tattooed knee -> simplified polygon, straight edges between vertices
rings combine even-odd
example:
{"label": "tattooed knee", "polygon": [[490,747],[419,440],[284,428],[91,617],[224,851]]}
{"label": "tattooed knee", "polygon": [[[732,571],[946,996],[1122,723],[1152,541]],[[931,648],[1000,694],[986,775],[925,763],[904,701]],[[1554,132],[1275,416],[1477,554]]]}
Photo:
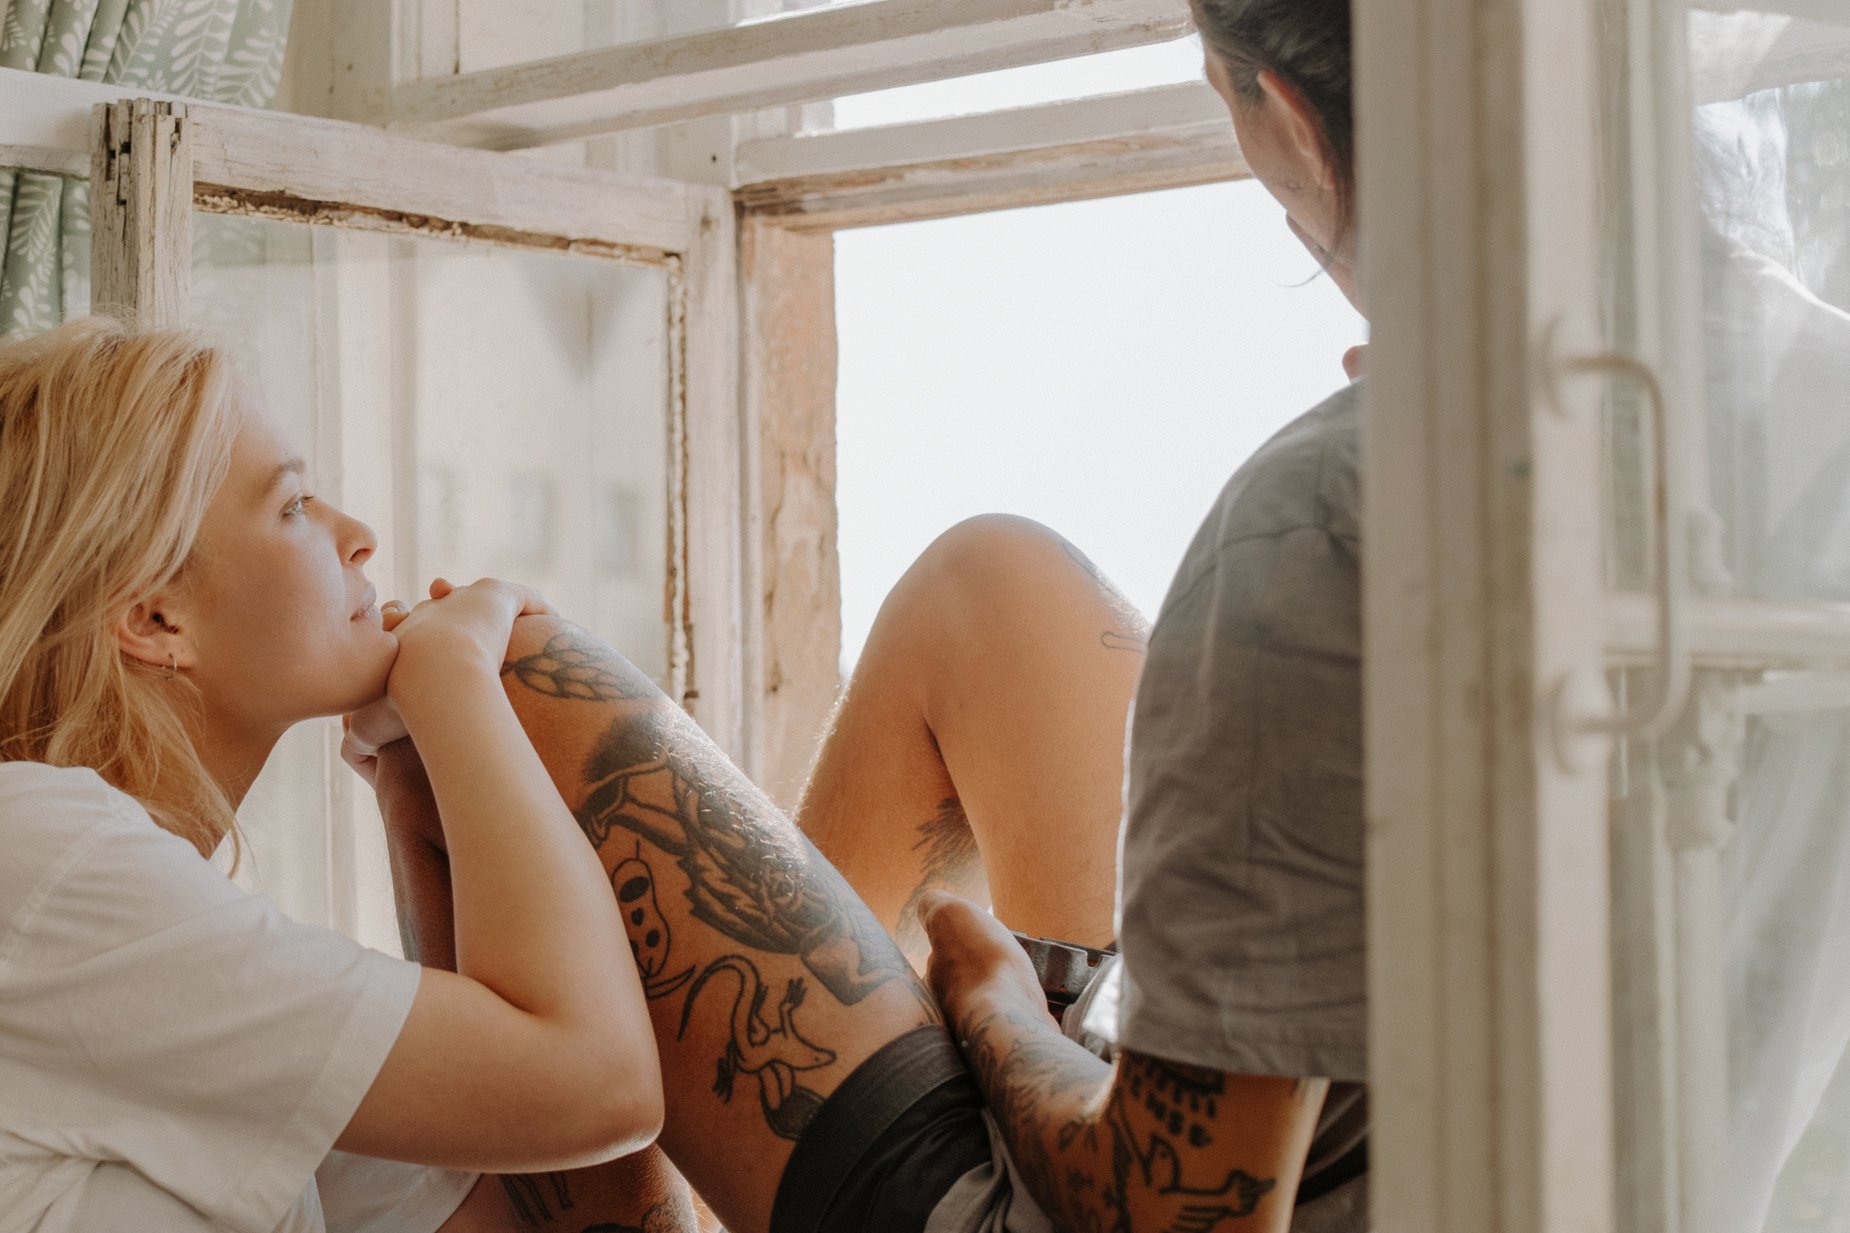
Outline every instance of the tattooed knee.
{"label": "tattooed knee", "polygon": [[652,680],[616,651],[601,642],[581,628],[551,616],[529,616],[517,620],[502,671],[504,680],[539,694],[564,700],[596,702],[640,701],[663,696]]}

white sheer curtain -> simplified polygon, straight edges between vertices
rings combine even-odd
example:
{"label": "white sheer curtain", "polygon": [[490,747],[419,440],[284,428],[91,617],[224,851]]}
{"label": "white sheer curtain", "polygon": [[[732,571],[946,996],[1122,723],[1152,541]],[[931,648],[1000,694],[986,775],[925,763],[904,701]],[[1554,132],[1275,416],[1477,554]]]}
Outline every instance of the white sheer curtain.
{"label": "white sheer curtain", "polygon": [[[1850,1],[1802,2],[1778,12],[1697,13],[1692,28],[1698,187],[1703,222],[1712,492],[1725,527],[1728,564],[1739,592],[1761,598],[1850,602]],[[1850,1231],[1850,932],[1850,711],[1752,717],[1726,867],[1733,1227],[1742,1232]]]}

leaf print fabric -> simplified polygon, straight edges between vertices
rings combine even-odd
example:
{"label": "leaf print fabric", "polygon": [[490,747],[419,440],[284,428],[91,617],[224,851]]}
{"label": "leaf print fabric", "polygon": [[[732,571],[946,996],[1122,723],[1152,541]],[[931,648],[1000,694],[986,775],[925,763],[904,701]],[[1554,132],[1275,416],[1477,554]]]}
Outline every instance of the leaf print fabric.
{"label": "leaf print fabric", "polygon": [[[0,67],[112,83],[246,107],[265,107],[273,99],[279,85],[292,0],[0,0]],[[88,308],[89,223],[87,182],[52,175],[0,168],[0,335],[28,334],[46,329]]]}

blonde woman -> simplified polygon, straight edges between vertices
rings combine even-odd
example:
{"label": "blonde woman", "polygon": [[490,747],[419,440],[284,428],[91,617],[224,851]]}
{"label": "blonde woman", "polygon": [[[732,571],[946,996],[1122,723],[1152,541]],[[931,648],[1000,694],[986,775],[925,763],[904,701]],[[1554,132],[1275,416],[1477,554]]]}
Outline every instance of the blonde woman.
{"label": "blonde woman", "polygon": [[[646,1145],[663,1118],[658,1060],[642,988],[605,875],[521,730],[498,677],[517,616],[549,612],[538,595],[501,583],[432,587],[432,597],[387,633],[364,569],[376,545],[367,527],[312,497],[299,459],[235,381],[224,355],[192,336],[85,321],[0,349],[0,883],[0,1231],[216,1229],[313,1233],[323,1228],[322,1199],[379,1214],[378,1228],[427,1233],[448,1219],[479,1171],[528,1171],[591,1164]],[[420,748],[448,850],[457,972],[420,968],[282,917],[268,901],[241,892],[207,859],[233,829],[233,812],[284,730],[305,719],[350,711],[388,695]],[[328,1156],[332,1149],[456,1170],[396,1169],[376,1160]]]}

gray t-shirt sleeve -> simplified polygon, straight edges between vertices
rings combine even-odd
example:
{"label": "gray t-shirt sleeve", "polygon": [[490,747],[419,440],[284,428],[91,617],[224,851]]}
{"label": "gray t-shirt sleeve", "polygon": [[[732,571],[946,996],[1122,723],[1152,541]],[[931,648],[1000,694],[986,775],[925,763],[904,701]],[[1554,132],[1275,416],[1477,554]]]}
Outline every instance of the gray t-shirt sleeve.
{"label": "gray t-shirt sleeve", "polygon": [[1123,957],[1119,1042],[1123,1048],[1232,1072],[1362,1080],[1366,1071],[1359,574],[1357,531],[1357,390],[1350,388],[1286,428],[1233,477],[1190,549],[1157,622],[1132,718],[1119,928]]}

